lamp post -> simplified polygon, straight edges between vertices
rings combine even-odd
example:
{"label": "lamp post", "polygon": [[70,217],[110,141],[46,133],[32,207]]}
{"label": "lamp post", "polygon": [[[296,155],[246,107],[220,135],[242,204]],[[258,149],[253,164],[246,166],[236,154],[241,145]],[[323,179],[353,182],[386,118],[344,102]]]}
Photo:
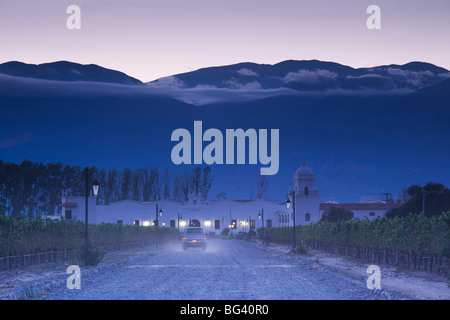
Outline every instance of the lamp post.
{"label": "lamp post", "polygon": [[158,203],[156,203],[155,218],[155,227],[157,230],[159,223],[159,218],[157,217],[161,217],[163,216],[163,212],[162,208],[159,208]]}
{"label": "lamp post", "polygon": [[[295,213],[295,191],[290,192],[291,195],[292,193],[292,202],[293,220],[293,252],[295,252],[296,242],[296,232]],[[286,207],[289,211],[291,204],[291,202],[288,195],[286,202]]]}
{"label": "lamp post", "polygon": [[[157,232],[159,223],[158,216],[161,217],[163,216],[163,211],[160,207],[158,211],[158,203],[156,203],[156,214],[155,225],[155,229]],[[156,248],[158,248],[158,236],[156,232]]]}
{"label": "lamp post", "polygon": [[[89,238],[88,235],[88,201],[90,190],[90,186],[89,169],[87,166],[85,169],[85,182],[86,186],[85,197],[85,244],[88,245]],[[94,196],[97,196],[99,188],[99,184],[97,180],[95,178],[92,183],[93,192]],[[95,171],[92,172],[96,173]]]}
{"label": "lamp post", "polygon": [[182,216],[180,216],[179,212],[178,215],[178,233],[180,229],[180,220],[182,220]]}
{"label": "lamp post", "polygon": [[258,214],[258,218],[262,221],[262,243],[264,247],[265,244],[265,240],[264,223],[264,209],[261,209]]}

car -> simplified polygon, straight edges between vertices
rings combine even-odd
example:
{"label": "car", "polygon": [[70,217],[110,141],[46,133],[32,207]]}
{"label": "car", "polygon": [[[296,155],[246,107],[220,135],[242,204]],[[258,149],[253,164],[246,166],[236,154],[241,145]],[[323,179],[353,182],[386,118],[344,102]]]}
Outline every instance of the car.
{"label": "car", "polygon": [[190,227],[186,228],[182,235],[181,242],[182,242],[182,246],[185,251],[189,247],[202,247],[204,251],[205,249],[206,251],[207,244],[206,235],[204,231],[201,227]]}

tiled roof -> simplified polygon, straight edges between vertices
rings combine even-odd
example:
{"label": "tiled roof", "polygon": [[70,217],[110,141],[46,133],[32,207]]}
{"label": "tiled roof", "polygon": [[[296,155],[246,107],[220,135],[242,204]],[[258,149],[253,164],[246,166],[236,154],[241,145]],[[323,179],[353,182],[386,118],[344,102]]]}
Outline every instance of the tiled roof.
{"label": "tiled roof", "polygon": [[[386,210],[386,203],[321,203],[320,206],[320,210],[328,210],[334,207],[340,208],[344,208],[351,211],[354,210]],[[394,204],[390,203],[389,205],[388,203],[388,209],[396,208],[401,206],[403,204]]]}
{"label": "tiled roof", "polygon": [[77,207],[77,203],[71,202],[66,202],[62,204],[61,203],[61,207]]}

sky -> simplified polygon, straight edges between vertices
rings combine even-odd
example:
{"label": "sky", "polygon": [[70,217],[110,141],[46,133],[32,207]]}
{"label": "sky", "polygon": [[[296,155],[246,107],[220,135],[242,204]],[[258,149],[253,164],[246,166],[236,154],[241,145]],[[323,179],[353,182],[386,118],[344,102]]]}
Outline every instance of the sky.
{"label": "sky", "polygon": [[[246,62],[273,64],[287,59],[304,60],[314,59],[337,62],[354,67],[368,67],[387,64],[402,64],[412,61],[426,61],[450,70],[450,39],[447,34],[450,29],[450,1],[442,0],[262,0],[48,0],[42,1],[2,0],[0,4],[0,62],[17,61],[36,64],[64,60],[87,64],[97,64],[104,67],[121,71],[144,82],[171,75],[196,70],[200,68]],[[370,15],[366,11],[369,5],[377,4],[381,10],[381,30],[369,30],[365,24]],[[81,29],[69,30],[65,24],[68,18],[67,7],[74,4],[81,8]]]}
{"label": "sky", "polygon": [[[274,64],[288,59],[332,61],[357,68],[422,61],[431,63],[450,70],[450,15],[450,1],[445,0],[197,0],[0,0],[0,63],[15,61],[37,64],[63,60],[86,64],[96,64],[107,68],[121,71],[144,82],[205,67],[228,65],[243,62]],[[13,122],[9,128],[4,122],[0,127],[4,134],[0,138],[0,150],[8,150],[12,155],[15,145],[33,145],[32,151],[39,148],[33,144],[37,138],[28,131],[28,122],[21,133],[13,133],[20,126]],[[327,155],[314,154],[314,150],[307,150],[300,155],[306,156],[317,174],[319,188],[324,194],[335,187],[327,184]],[[370,15],[366,12],[369,5],[378,5],[381,10],[381,30],[369,30],[365,24]],[[66,11],[71,4],[81,8],[81,30],[68,30],[66,22],[70,15]],[[271,186],[291,181],[292,173],[300,165],[300,161],[289,168],[282,166],[285,173],[283,182],[271,180]],[[384,185],[382,181],[371,186],[370,193]],[[413,183],[399,178],[403,187]],[[358,201],[361,194],[354,194],[351,201]],[[346,165],[353,168],[359,164],[350,162]],[[339,168],[332,167],[328,172],[338,172]],[[235,128],[236,124],[231,121],[228,128]],[[240,191],[247,188],[243,182]],[[390,169],[394,176],[396,167]],[[271,196],[276,194],[270,187]],[[171,131],[177,127],[171,124]],[[229,190],[230,180],[226,180]]]}

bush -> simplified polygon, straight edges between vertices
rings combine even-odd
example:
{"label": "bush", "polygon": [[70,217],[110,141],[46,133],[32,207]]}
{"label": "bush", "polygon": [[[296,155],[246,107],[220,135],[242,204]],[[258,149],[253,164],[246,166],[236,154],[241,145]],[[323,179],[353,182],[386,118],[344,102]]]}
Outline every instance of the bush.
{"label": "bush", "polygon": [[98,264],[103,258],[105,254],[105,252],[97,249],[90,243],[82,246],[80,250],[77,251],[75,255],[75,259],[71,262],[74,264],[82,266],[94,266]]}
{"label": "bush", "polygon": [[225,236],[229,235],[230,231],[230,229],[228,228],[224,228],[221,233],[221,235]]}
{"label": "bush", "polygon": [[296,254],[301,254],[306,255],[308,252],[308,246],[302,241],[296,245],[294,252]]}
{"label": "bush", "polygon": [[239,232],[235,235],[235,238],[239,240],[243,240],[247,238],[248,237],[247,233],[241,231]]}

